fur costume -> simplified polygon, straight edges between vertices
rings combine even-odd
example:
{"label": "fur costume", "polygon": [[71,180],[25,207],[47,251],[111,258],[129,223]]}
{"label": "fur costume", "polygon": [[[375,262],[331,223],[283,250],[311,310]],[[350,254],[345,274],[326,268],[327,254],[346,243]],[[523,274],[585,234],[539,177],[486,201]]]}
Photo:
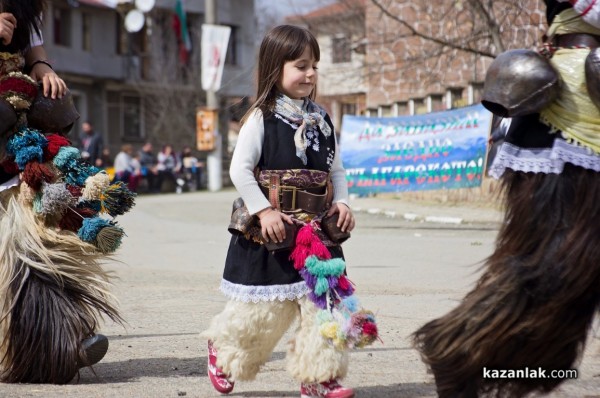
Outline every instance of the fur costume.
{"label": "fur costume", "polygon": [[319,335],[316,319],[317,307],[305,297],[295,301],[288,300],[268,302],[246,303],[239,301],[228,301],[223,311],[214,317],[208,330],[203,332],[202,336],[213,341],[218,350],[218,365],[223,367],[223,371],[231,375],[231,380],[253,380],[261,367],[270,358],[275,346],[294,321],[302,314],[295,338],[290,342],[287,357],[287,370],[299,381],[309,383],[345,377],[348,369],[348,352],[338,350]]}
{"label": "fur costume", "polygon": [[[490,174],[500,179],[506,209],[503,225],[499,232],[494,253],[485,261],[483,274],[476,285],[455,309],[443,316],[427,323],[414,333],[414,342],[424,361],[433,372],[439,397],[476,397],[482,394],[500,397],[522,397],[532,392],[550,392],[565,380],[557,378],[487,379],[483,377],[483,368],[503,370],[532,368],[550,371],[573,369],[581,357],[592,322],[600,307],[600,204],[600,155],[593,148],[574,137],[581,129],[572,134],[561,131],[552,120],[563,122],[569,112],[561,110],[560,99],[542,113],[513,118],[506,140],[495,159]],[[582,48],[560,48],[561,57],[552,60],[560,68],[562,62],[581,58]],[[600,138],[600,120],[586,113],[586,122],[593,122],[595,139]],[[584,75],[581,62],[580,68],[570,72],[574,75]],[[561,4],[557,12],[573,12]],[[585,95],[579,95],[579,101],[585,101]],[[568,23],[577,23],[571,17]]]}
{"label": "fur costume", "polygon": [[[27,113],[36,106],[35,97],[38,87],[26,74],[12,68],[0,77],[0,97],[13,107],[18,120],[2,138],[0,160],[0,381],[12,383],[69,383],[88,362],[81,341],[94,335],[103,316],[121,322],[110,288],[110,273],[102,268],[101,261],[120,246],[124,232],[115,222],[102,216],[106,213],[112,217],[130,210],[134,195],[121,184],[111,185],[106,173],[82,161],[79,153],[60,132],[28,128]],[[0,60],[2,66],[23,64],[19,54],[1,53]],[[54,116],[62,110],[59,106],[47,113]],[[66,126],[75,120],[68,120]]]}

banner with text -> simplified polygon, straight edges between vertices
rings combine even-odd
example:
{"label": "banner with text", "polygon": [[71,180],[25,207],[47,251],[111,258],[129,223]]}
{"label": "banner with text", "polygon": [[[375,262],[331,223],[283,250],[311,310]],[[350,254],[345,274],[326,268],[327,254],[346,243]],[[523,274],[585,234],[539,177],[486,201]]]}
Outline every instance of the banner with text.
{"label": "banner with text", "polygon": [[476,105],[448,111],[411,116],[377,118],[345,115],[343,119],[340,143],[343,163],[346,170],[349,191],[360,195],[372,193],[465,188],[480,186],[485,165],[487,142],[491,126],[492,114],[480,105]]}

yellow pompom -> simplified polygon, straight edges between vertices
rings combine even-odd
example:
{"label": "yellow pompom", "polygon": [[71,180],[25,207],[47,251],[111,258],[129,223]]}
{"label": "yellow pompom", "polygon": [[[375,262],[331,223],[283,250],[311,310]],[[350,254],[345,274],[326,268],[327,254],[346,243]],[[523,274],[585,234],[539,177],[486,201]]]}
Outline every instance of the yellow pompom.
{"label": "yellow pompom", "polygon": [[320,333],[325,337],[329,339],[335,339],[337,336],[338,331],[338,327],[337,323],[331,322],[327,322],[323,324],[322,324],[320,328]]}

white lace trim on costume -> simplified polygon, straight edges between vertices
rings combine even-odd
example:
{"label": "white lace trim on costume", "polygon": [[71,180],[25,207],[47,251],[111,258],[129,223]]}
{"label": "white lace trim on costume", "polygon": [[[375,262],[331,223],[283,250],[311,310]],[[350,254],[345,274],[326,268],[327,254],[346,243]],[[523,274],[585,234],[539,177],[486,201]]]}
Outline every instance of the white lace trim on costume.
{"label": "white lace trim on costume", "polygon": [[304,281],[292,284],[280,285],[255,286],[235,284],[223,279],[221,282],[220,290],[230,299],[241,301],[246,303],[251,302],[255,303],[267,301],[275,301],[296,300],[306,295],[310,290]]}
{"label": "white lace trim on costume", "polygon": [[517,171],[541,173],[553,173],[557,174],[562,172],[565,163],[570,163],[588,169],[596,171],[600,171],[600,156],[587,148],[576,144],[557,139],[552,148],[534,149],[526,149],[518,147],[509,143],[503,143],[498,152],[494,160],[489,173],[493,178],[500,178],[507,168]]}
{"label": "white lace trim on costume", "polygon": [[560,140],[556,140],[554,145],[552,154],[553,158],[559,159],[565,162],[571,163],[578,166],[598,172],[600,172],[600,156],[590,149],[581,145]]}

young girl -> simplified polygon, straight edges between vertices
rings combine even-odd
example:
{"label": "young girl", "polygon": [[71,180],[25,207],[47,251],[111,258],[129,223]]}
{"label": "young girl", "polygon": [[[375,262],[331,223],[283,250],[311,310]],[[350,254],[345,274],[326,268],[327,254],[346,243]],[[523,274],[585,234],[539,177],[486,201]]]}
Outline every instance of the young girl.
{"label": "young girl", "polygon": [[[320,56],[319,44],[310,32],[300,27],[283,25],[268,32],[261,45],[259,54],[257,99],[246,115],[232,159],[230,175],[249,212],[259,219],[260,227],[244,235],[231,237],[221,289],[229,299],[224,310],[213,319],[209,329],[202,334],[208,339],[208,374],[213,385],[220,393],[230,393],[236,380],[252,380],[271,354],[278,341],[296,318],[300,317],[299,326],[288,352],[288,370],[301,384],[302,397],[346,398],[354,396],[353,391],[338,384],[338,380],[346,376],[348,365],[348,350],[330,344],[320,333],[316,318],[319,309],[310,298],[315,298],[290,255],[290,250],[269,251],[263,243],[284,241],[292,230],[289,226],[309,223],[324,215],[339,215],[337,226],[346,233],[354,228],[355,220],[347,204],[348,196],[346,181],[330,118],[314,101],[317,83],[317,66]],[[329,243],[325,257],[341,260],[343,255],[340,246],[323,239]],[[326,211],[328,194],[332,195],[330,208]],[[328,175],[331,179],[330,189],[325,188]]]}

